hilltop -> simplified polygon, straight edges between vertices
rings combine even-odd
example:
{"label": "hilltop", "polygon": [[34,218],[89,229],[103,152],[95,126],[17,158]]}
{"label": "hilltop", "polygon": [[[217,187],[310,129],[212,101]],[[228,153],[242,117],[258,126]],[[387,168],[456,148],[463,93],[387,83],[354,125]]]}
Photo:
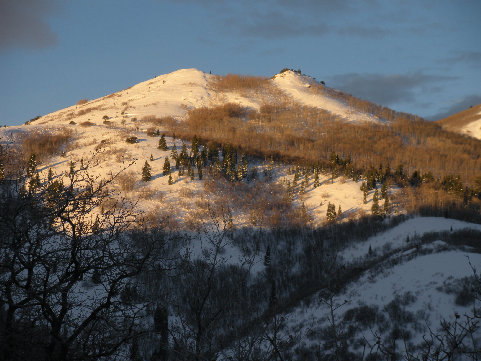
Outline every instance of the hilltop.
{"label": "hilltop", "polygon": [[439,120],[435,122],[444,128],[448,130],[462,134],[465,134],[478,139],[481,139],[481,104],[474,106],[460,112]]}

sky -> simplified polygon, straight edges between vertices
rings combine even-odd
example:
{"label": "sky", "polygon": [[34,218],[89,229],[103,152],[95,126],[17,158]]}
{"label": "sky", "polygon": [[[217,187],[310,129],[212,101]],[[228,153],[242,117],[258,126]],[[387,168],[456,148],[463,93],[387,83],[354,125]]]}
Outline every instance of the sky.
{"label": "sky", "polygon": [[481,102],[481,1],[473,0],[235,0],[0,0],[0,126],[21,124],[38,115],[43,115],[69,106],[84,98],[94,99],[128,87],[151,78],[183,68],[195,68],[216,74],[230,73],[271,76],[286,67],[298,69],[331,87],[400,111],[411,113],[433,120],[452,114]]}

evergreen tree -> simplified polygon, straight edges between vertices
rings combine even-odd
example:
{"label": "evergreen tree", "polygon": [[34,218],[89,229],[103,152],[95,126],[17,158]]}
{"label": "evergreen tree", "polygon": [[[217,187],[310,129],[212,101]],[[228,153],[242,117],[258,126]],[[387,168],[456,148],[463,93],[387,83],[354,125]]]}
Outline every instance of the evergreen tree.
{"label": "evergreen tree", "polygon": [[175,168],[178,169],[179,169],[180,162],[179,161],[179,157],[177,151],[177,149],[175,143],[174,143],[172,147],[171,156],[172,159],[175,160]]}
{"label": "evergreen tree", "polygon": [[334,222],[337,216],[335,206],[336,205],[332,204],[329,202],[328,204],[327,211],[326,215],[328,223],[329,222]]}
{"label": "evergreen tree", "polygon": [[271,279],[271,288],[269,300],[269,309],[270,311],[274,310],[277,305],[277,299],[276,284],[275,280]]}
{"label": "evergreen tree", "polygon": [[151,180],[151,167],[147,161],[145,161],[145,163],[142,169],[142,180],[146,182]]}
{"label": "evergreen tree", "polygon": [[339,204],[338,208],[337,217],[340,218],[342,214],[341,206]]}
{"label": "evergreen tree", "polygon": [[199,141],[196,135],[194,135],[192,142],[191,148],[192,156],[195,160],[197,158],[199,151]]}
{"label": "evergreen tree", "polygon": [[3,163],[1,159],[0,160],[0,181],[6,180],[5,179],[6,175],[5,174],[5,168]]}
{"label": "evergreen tree", "polygon": [[386,197],[384,197],[384,207],[383,205],[384,209],[383,208],[384,212],[385,215],[389,215],[390,213],[390,204],[388,195],[386,193]]}
{"label": "evergreen tree", "polygon": [[270,268],[271,266],[271,252],[270,245],[268,245],[265,252],[264,261],[264,265],[266,268]]}
{"label": "evergreen tree", "polygon": [[368,189],[366,182],[362,182],[360,189],[363,193],[363,203],[365,204],[367,203]]}
{"label": "evergreen tree", "polygon": [[34,153],[32,153],[29,158],[27,165],[27,176],[30,177],[34,175],[37,171],[37,165],[36,154]]}
{"label": "evergreen tree", "polygon": [[151,153],[150,160],[150,161],[154,161],[154,158],[152,154]]}
{"label": "evergreen tree", "polygon": [[49,168],[48,174],[47,178],[49,182],[51,182],[53,178],[53,172],[51,168]]}
{"label": "evergreen tree", "polygon": [[165,157],[163,168],[163,175],[166,175],[170,174],[170,165],[169,158],[167,157]]}
{"label": "evergreen tree", "polygon": [[168,341],[169,333],[168,308],[159,305],[156,309],[154,315],[154,330],[160,337],[159,348],[153,355],[153,360],[158,361],[167,361],[168,357],[169,339]]}
{"label": "evergreen tree", "polygon": [[165,138],[165,134],[162,134],[161,139],[160,137],[159,142],[158,149],[165,151],[168,150],[168,149]]}
{"label": "evergreen tree", "polygon": [[319,173],[318,169],[317,168],[315,169],[314,180],[313,187],[316,188],[320,186]]}
{"label": "evergreen tree", "polygon": [[179,156],[180,160],[180,163],[185,166],[187,165],[188,156],[186,144],[183,142],[182,141],[182,146],[181,151]]}
{"label": "evergreen tree", "polygon": [[173,184],[173,181],[172,174],[169,174],[168,184],[171,185]]}
{"label": "evergreen tree", "polygon": [[202,149],[201,154],[202,166],[206,166],[207,165],[208,155],[206,146],[203,146]]}
{"label": "evergreen tree", "polygon": [[294,174],[293,184],[292,182],[293,187],[296,187],[300,176],[299,171],[300,171],[299,166],[297,166]]}
{"label": "evergreen tree", "polygon": [[385,183],[382,183],[381,192],[381,198],[384,198],[384,200],[387,196],[387,182],[383,182]]}
{"label": "evergreen tree", "polygon": [[308,169],[306,169],[304,174],[304,178],[303,182],[304,184],[304,188],[307,188],[309,183],[309,174]]}
{"label": "evergreen tree", "polygon": [[74,175],[75,171],[75,163],[72,161],[71,160],[69,167],[69,173],[70,175]]}
{"label": "evergreen tree", "polygon": [[379,215],[380,211],[379,205],[378,190],[376,189],[373,196],[373,201],[371,209],[372,215]]}
{"label": "evergreen tree", "polygon": [[40,180],[38,172],[30,178],[29,183],[29,192],[33,193],[34,192],[35,192],[40,185]]}
{"label": "evergreen tree", "polygon": [[198,162],[197,168],[198,170],[198,174],[199,180],[202,180],[203,176],[202,166],[201,162]]}

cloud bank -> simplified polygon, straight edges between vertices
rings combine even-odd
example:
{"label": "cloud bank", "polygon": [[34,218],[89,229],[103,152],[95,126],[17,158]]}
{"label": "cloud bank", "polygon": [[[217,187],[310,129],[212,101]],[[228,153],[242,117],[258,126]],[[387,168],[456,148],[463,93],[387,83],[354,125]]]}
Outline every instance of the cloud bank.
{"label": "cloud bank", "polygon": [[54,45],[57,41],[57,36],[52,30],[46,19],[51,15],[59,8],[60,4],[58,0],[0,0],[0,51],[18,47],[33,49],[42,49]]}

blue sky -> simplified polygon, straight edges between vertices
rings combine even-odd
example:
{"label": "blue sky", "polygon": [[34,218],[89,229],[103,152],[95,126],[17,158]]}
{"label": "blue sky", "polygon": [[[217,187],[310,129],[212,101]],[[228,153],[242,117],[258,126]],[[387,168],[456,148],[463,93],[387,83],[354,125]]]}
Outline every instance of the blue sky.
{"label": "blue sky", "polygon": [[285,67],[299,69],[332,87],[395,109],[433,119],[445,116],[481,102],[481,1],[477,0],[295,0],[81,0],[0,0],[0,125],[20,124],[30,119],[74,104],[81,98],[93,99],[125,88],[160,74],[191,67],[218,74],[234,73],[271,76]]}

